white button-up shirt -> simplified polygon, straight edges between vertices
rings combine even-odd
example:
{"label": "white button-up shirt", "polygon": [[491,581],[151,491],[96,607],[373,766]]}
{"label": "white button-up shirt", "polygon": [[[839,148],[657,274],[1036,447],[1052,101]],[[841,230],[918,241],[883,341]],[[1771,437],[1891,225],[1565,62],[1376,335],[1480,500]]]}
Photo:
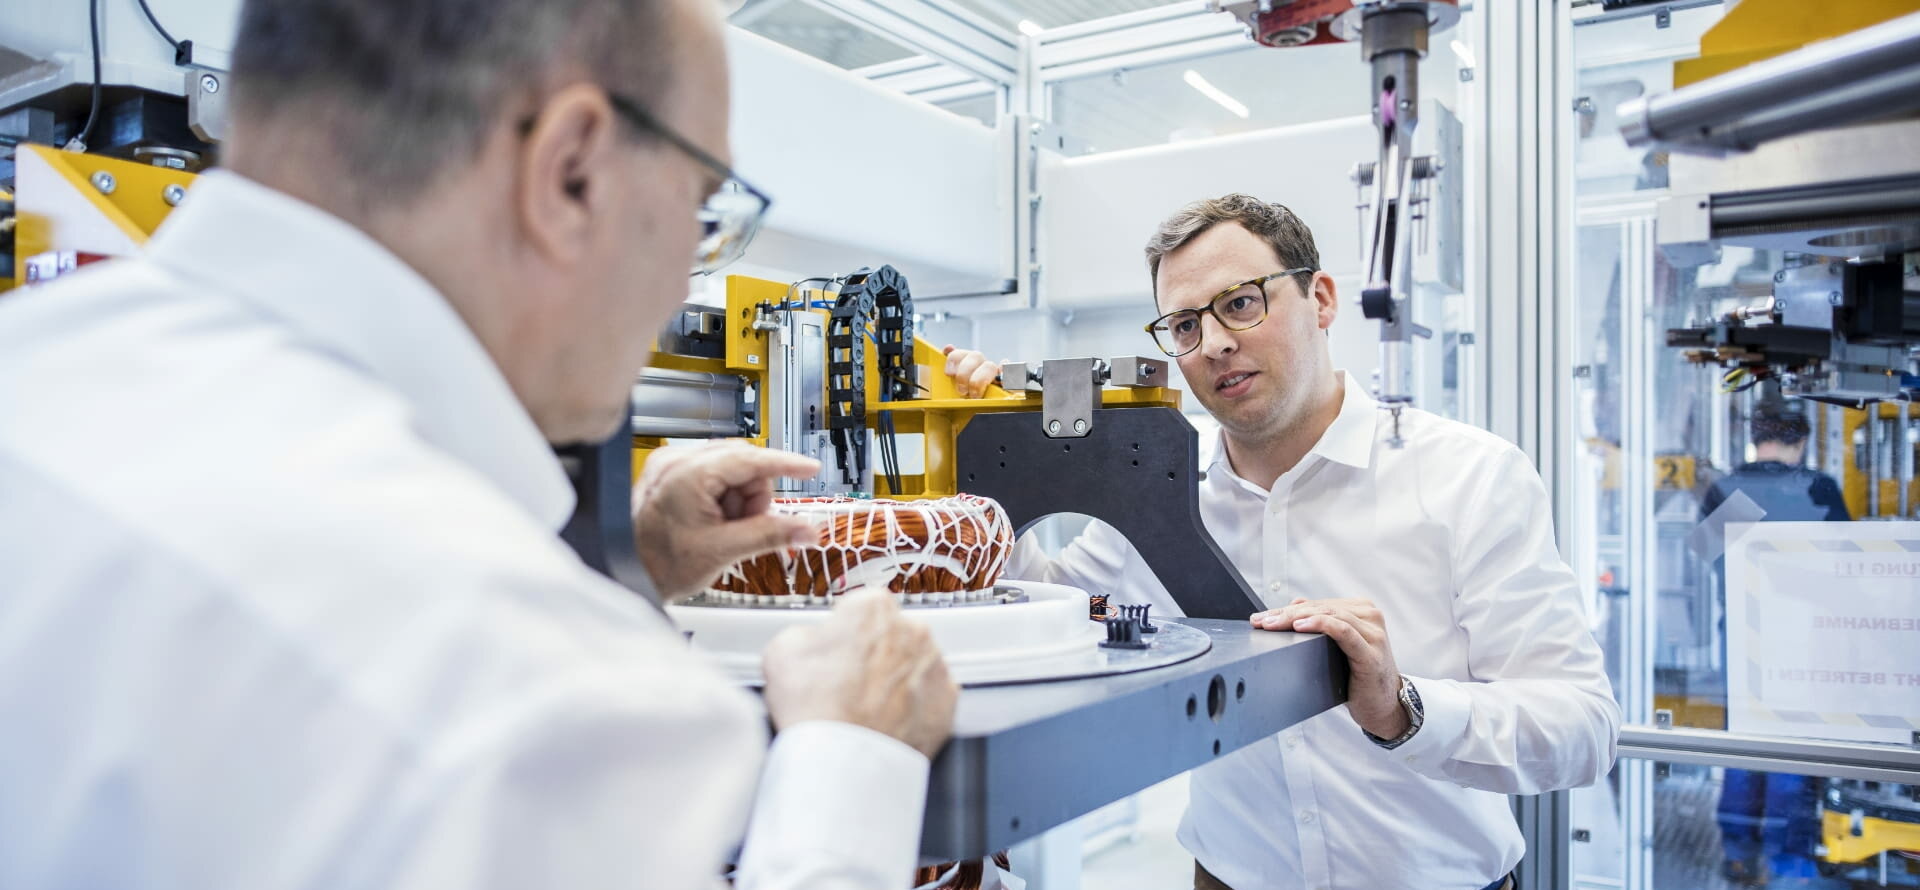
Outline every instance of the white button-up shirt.
{"label": "white button-up shirt", "polygon": [[587,569],[555,536],[572,508],[572,491],[555,457],[493,363],[445,300],[404,262],[343,221],[232,174],[207,174],[141,257],[115,261],[43,287],[0,295],[0,840],[0,888],[679,888],[712,886],[749,823],[739,883],[751,887],[901,888],[912,880],[928,761],[898,741],[841,723],[801,723],[768,745],[764,711],[689,650],[657,610]]}
{"label": "white button-up shirt", "polygon": [[[1505,794],[1528,794],[1589,784],[1606,775],[1614,759],[1619,715],[1572,573],[1555,551],[1547,493],[1524,454],[1490,433],[1414,409],[1402,415],[1403,448],[1390,445],[1391,422],[1351,376],[1343,374],[1344,398],[1339,415],[1307,456],[1266,491],[1234,474],[1221,447],[1199,488],[1202,520],[1230,560],[1270,609],[1296,598],[1371,598],[1384,614],[1394,658],[1424,700],[1425,724],[1408,743],[1389,751],[1368,740],[1343,706],[1196,769],[1179,838],[1209,871],[1236,890],[1303,887],[1360,890],[1480,888],[1514,868],[1524,848]],[[1067,583],[1177,615],[1180,610],[1133,547],[1112,528],[1097,522],[1053,560],[1023,540],[1010,574]]]}

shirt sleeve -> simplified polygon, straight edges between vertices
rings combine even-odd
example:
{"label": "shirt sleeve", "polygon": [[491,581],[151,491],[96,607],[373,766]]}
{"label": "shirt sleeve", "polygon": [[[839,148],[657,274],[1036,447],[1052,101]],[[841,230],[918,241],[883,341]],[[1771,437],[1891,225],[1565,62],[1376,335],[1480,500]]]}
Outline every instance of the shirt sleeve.
{"label": "shirt sleeve", "polygon": [[[744,823],[766,739],[763,718],[749,696],[712,673],[670,663],[665,670],[602,670],[561,676],[448,730],[444,747],[420,749],[394,770],[391,785],[362,797],[380,803],[328,858],[334,864],[317,883],[341,888],[493,888],[562,887],[577,890],[712,886]],[[336,796],[368,789],[336,787],[327,793]]]}
{"label": "shirt sleeve", "polygon": [[1460,516],[1455,546],[1456,618],[1468,636],[1468,680],[1409,677],[1423,702],[1423,728],[1395,751],[1410,768],[1428,777],[1501,793],[1532,794],[1592,784],[1608,774],[1616,755],[1620,714],[1570,568],[1561,560],[1555,546],[1547,493],[1535,470],[1520,451],[1507,450],[1478,485],[1479,494]]}
{"label": "shirt sleeve", "polygon": [[889,890],[911,886],[917,861],[930,761],[913,748],[881,733],[844,723],[812,720],[789,727],[775,737],[749,827],[734,886],[741,890]]}

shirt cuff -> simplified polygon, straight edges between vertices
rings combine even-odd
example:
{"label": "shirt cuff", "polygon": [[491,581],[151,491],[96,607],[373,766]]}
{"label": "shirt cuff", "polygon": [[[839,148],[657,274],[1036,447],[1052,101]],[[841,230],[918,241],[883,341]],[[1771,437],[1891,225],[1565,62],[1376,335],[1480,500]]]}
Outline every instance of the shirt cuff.
{"label": "shirt cuff", "polygon": [[1421,699],[1423,715],[1422,726],[1412,737],[1398,747],[1386,752],[1414,771],[1433,778],[1444,778],[1441,768],[1442,763],[1449,758],[1466,731],[1471,713],[1471,698],[1453,681],[1425,679],[1407,676]]}
{"label": "shirt cuff", "polygon": [[743,870],[759,863],[778,869],[784,864],[833,862],[835,872],[874,876],[874,886],[910,886],[917,863],[930,762],[920,751],[877,731],[838,721],[807,721],[784,728],[774,737],[741,858]]}

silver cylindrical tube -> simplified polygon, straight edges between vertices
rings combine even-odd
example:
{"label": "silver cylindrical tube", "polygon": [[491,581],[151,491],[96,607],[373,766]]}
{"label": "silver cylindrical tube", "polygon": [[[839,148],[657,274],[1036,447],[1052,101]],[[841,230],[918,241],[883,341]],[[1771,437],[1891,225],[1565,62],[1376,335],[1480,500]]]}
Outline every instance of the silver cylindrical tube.
{"label": "silver cylindrical tube", "polygon": [[1620,106],[1621,130],[1629,145],[1638,147],[1658,142],[1678,148],[1699,145],[1720,125],[1762,114],[1777,107],[1920,66],[1920,13],[1915,13],[1749,65],[1663,95],[1632,100]]}
{"label": "silver cylindrical tube", "polygon": [[642,371],[631,392],[633,434],[682,438],[703,438],[737,436],[745,433],[741,403],[746,381],[732,375],[648,368]]}
{"label": "silver cylindrical tube", "polygon": [[1877,404],[1869,404],[1866,409],[1866,419],[1863,427],[1864,431],[1865,460],[1862,467],[1867,487],[1867,519],[1880,516],[1881,497],[1880,492],[1880,466],[1878,450],[1879,428],[1880,422]]}
{"label": "silver cylindrical tube", "polygon": [[1900,402],[1895,428],[1895,440],[1898,489],[1897,502],[1899,519],[1911,518],[1911,489],[1914,478],[1914,444],[1910,438],[1911,433],[1910,404]]}

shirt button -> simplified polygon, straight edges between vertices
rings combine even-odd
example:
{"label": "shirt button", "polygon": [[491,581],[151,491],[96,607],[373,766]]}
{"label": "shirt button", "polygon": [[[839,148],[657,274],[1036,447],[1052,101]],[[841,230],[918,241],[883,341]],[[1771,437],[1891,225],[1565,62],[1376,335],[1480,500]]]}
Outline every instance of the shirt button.
{"label": "shirt button", "polygon": [[1276,594],[1281,592],[1284,588],[1284,585],[1280,582],[1276,581],[1269,584],[1269,591]]}
{"label": "shirt button", "polygon": [[1300,821],[1303,824],[1311,824],[1314,820],[1315,817],[1313,811],[1306,811],[1301,814]]}
{"label": "shirt button", "polygon": [[1285,737],[1285,747],[1292,749],[1297,747],[1300,740],[1298,736],[1294,735],[1289,735]]}
{"label": "shirt button", "polygon": [[1405,758],[1406,762],[1411,763],[1415,763],[1418,759],[1414,756],[1409,755]]}

